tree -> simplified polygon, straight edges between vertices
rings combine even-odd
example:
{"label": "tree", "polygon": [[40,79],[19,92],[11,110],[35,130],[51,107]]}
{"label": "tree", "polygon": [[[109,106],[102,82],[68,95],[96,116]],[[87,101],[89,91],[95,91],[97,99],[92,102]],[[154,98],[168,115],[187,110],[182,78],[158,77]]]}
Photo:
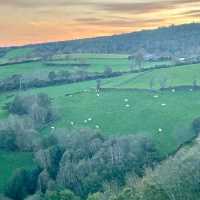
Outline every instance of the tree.
{"label": "tree", "polygon": [[42,198],[43,195],[39,193],[39,195],[37,192],[36,194],[29,196],[24,200],[44,200],[43,196]]}
{"label": "tree", "polygon": [[79,80],[86,80],[88,76],[88,73],[86,71],[82,70],[78,70],[76,73],[78,77]]}
{"label": "tree", "polygon": [[48,77],[51,82],[52,82],[56,79],[57,75],[56,74],[54,71],[50,71],[52,72],[49,72]]}
{"label": "tree", "polygon": [[47,94],[43,93],[39,93],[37,96],[37,101],[40,106],[48,108],[51,104],[51,101]]}
{"label": "tree", "polygon": [[34,193],[36,189],[37,181],[37,177],[39,173],[39,170],[37,169],[31,170],[33,171],[28,171],[24,169],[18,169],[10,179],[6,187],[5,193],[7,197],[8,197],[15,200],[22,200],[27,196]]}
{"label": "tree", "polygon": [[45,200],[80,200],[80,198],[75,195],[74,194],[72,191],[65,189],[67,190],[55,191],[51,191],[46,193]]}
{"label": "tree", "polygon": [[144,53],[142,49],[141,49],[137,52],[136,52],[134,56],[135,62],[136,67],[137,67],[141,70],[143,66],[142,67],[144,60]]}
{"label": "tree", "polygon": [[39,165],[42,169],[46,169],[51,178],[55,179],[59,168],[59,163],[63,153],[61,149],[56,145],[53,146],[48,148],[49,149],[44,150],[40,150],[36,155],[36,159]]}
{"label": "tree", "polygon": [[101,80],[99,78],[96,82],[96,89],[97,93],[99,93],[101,89]]}
{"label": "tree", "polygon": [[135,70],[134,69],[135,62],[133,61],[135,61],[134,56],[132,56],[132,55],[128,57],[130,70],[131,71]]}
{"label": "tree", "polygon": [[67,79],[71,76],[70,75],[69,71],[63,70],[59,72],[59,74],[62,78]]}
{"label": "tree", "polygon": [[112,75],[112,68],[110,67],[106,67],[104,70],[104,74],[107,78],[108,77]]}
{"label": "tree", "polygon": [[198,134],[200,133],[200,117],[195,119],[194,118],[192,125],[193,129],[197,135]]}
{"label": "tree", "polygon": [[3,150],[14,151],[18,149],[16,142],[16,137],[15,133],[11,130],[0,130],[0,149]]}
{"label": "tree", "polygon": [[98,192],[97,193],[91,194],[88,196],[87,200],[102,200],[102,195],[103,197],[102,193]]}
{"label": "tree", "polygon": [[196,88],[198,84],[197,81],[196,77],[194,77],[193,82],[193,88]]}
{"label": "tree", "polygon": [[160,79],[160,88],[163,89],[167,87],[167,83],[168,81],[167,77],[164,77]]}
{"label": "tree", "polygon": [[56,181],[60,187],[67,188],[71,189],[74,193],[84,198],[90,193],[94,193],[99,191],[103,189],[104,182],[109,184],[107,185],[114,185],[116,186],[125,184],[126,175],[131,171],[135,171],[136,174],[141,175],[144,171],[144,167],[149,166],[153,166],[153,162],[157,162],[159,157],[156,149],[153,144],[149,139],[142,137],[131,136],[115,138],[103,139],[98,135],[80,134],[73,134],[67,140],[65,147],[65,151],[59,164],[59,170]]}
{"label": "tree", "polygon": [[149,84],[150,90],[154,90],[153,89],[155,85],[155,79],[153,78],[151,78]]}
{"label": "tree", "polygon": [[11,200],[11,199],[4,196],[0,195],[0,199],[3,200]]}

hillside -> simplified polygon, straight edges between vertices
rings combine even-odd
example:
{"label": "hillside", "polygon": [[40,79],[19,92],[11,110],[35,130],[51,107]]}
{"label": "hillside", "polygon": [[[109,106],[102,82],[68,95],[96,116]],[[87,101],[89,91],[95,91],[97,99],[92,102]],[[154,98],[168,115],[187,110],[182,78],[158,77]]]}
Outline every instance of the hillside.
{"label": "hillside", "polygon": [[[188,24],[177,26],[173,26],[155,29],[156,30],[148,30],[118,35],[85,39],[70,41],[57,42],[28,46],[34,49],[33,55],[38,55],[36,56],[45,55],[51,55],[55,53],[67,53],[71,52],[76,53],[120,53],[131,54],[138,51],[140,49],[144,49],[147,54],[151,54],[157,57],[166,56],[170,56],[174,55],[179,56],[195,56],[199,55],[200,51],[200,24],[194,24]],[[1,49],[0,55],[4,53]]]}

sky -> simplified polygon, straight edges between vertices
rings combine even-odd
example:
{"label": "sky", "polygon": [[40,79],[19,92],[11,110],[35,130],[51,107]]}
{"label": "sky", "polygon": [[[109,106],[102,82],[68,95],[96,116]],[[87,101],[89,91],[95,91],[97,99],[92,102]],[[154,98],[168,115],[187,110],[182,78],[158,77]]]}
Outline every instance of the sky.
{"label": "sky", "polygon": [[0,0],[0,46],[24,45],[25,44],[67,40],[82,38],[117,34],[155,28],[164,26],[195,22],[200,22],[200,0]]}

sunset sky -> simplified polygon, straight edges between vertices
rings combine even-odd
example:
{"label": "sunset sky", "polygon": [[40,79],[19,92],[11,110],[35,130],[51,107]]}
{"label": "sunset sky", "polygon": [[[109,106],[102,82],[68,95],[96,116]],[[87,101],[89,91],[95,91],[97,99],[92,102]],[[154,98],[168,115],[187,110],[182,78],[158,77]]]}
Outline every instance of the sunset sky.
{"label": "sunset sky", "polygon": [[174,24],[178,24],[194,22],[200,22],[200,0],[0,0],[0,46],[20,45],[24,44],[33,43],[64,40],[88,37],[116,34],[141,30]]}

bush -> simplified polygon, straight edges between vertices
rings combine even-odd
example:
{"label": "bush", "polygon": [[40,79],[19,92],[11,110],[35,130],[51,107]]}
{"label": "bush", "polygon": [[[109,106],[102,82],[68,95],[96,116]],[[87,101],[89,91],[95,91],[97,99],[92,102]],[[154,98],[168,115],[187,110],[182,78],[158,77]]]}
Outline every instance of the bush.
{"label": "bush", "polygon": [[14,151],[18,149],[16,142],[16,136],[13,131],[5,130],[0,130],[0,149],[3,150]]}
{"label": "bush", "polygon": [[80,198],[76,196],[75,196],[73,192],[69,190],[61,190],[63,191],[58,191],[48,192],[46,193],[45,200],[80,200]]}
{"label": "bush", "polygon": [[30,171],[23,169],[18,169],[10,179],[6,187],[5,193],[7,197],[8,197],[15,200],[22,200],[27,196],[34,193],[36,189],[37,183],[37,178],[39,174],[39,169],[35,169]]}
{"label": "bush", "polygon": [[192,125],[193,129],[195,132],[195,133],[199,134],[200,132],[200,118],[196,118],[193,122]]}
{"label": "bush", "polygon": [[[97,192],[102,189],[105,182],[109,183],[114,182],[120,186],[124,184],[126,176],[128,173],[133,171],[140,176],[142,175],[146,166],[152,167],[159,159],[159,155],[152,142],[148,138],[136,136],[130,136],[114,138],[104,138],[100,133],[94,133],[90,130],[86,129],[87,130],[82,130],[69,134],[61,135],[59,133],[57,140],[58,143],[51,146],[46,149],[40,150],[36,155],[36,159],[39,165],[45,172],[45,177],[49,176],[46,182],[52,180],[56,180],[57,186],[63,188],[67,188],[73,191],[77,195],[86,198],[88,194]],[[42,191],[46,190],[48,186],[43,184],[44,186]]]}

